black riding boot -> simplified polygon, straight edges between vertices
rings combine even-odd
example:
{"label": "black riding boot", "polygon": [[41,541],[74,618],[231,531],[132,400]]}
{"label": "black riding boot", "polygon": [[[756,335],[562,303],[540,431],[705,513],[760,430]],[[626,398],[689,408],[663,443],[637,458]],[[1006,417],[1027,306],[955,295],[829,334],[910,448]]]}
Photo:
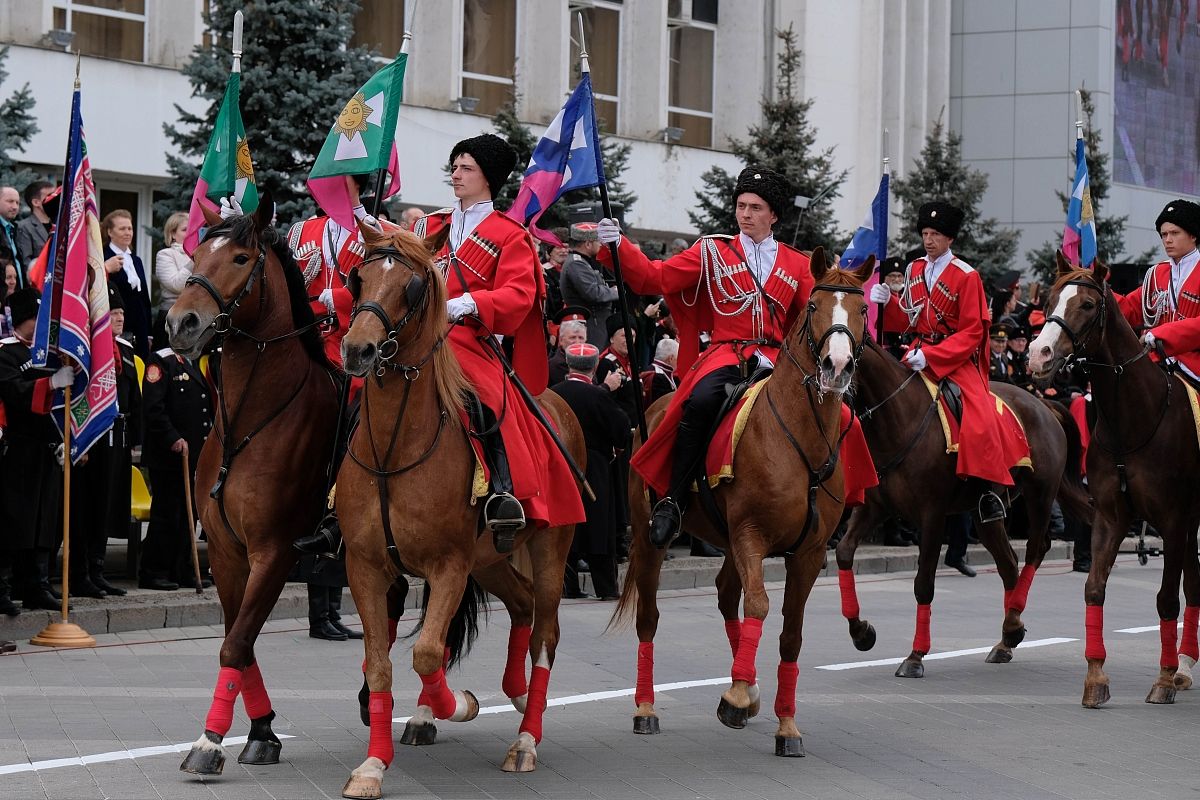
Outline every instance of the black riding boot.
{"label": "black riding boot", "polygon": [[699,462],[705,448],[704,433],[695,429],[684,420],[678,426],[674,452],[670,493],[655,504],[650,523],[649,538],[655,548],[665,548],[679,534],[683,515],[691,500],[691,483],[695,476]]}
{"label": "black riding boot", "polygon": [[0,614],[14,617],[20,614],[20,610],[11,598],[11,588],[12,572],[9,553],[5,552],[0,557]]}
{"label": "black riding boot", "polygon": [[57,611],[61,609],[61,596],[55,597],[52,591],[49,579],[49,568],[50,550],[36,549],[29,553],[27,564],[31,571],[26,578],[26,587],[23,597],[23,605],[26,610],[44,610]]}
{"label": "black riding boot", "polygon": [[329,587],[310,583],[307,587],[308,593],[309,609],[310,637],[334,641],[346,641],[348,636],[333,626],[330,620],[330,614]]}
{"label": "black riding boot", "polygon": [[363,639],[364,635],[361,631],[350,628],[342,624],[340,610],[342,603],[343,587],[331,587],[328,591],[328,618],[331,625],[349,639]]}
{"label": "black riding boot", "polygon": [[320,556],[333,557],[339,552],[342,542],[339,523],[335,513],[330,509],[319,525],[316,533],[293,541],[293,548],[303,554]]}
{"label": "black riding boot", "polygon": [[1004,502],[994,490],[989,489],[982,494],[978,501],[977,508],[977,518],[983,523],[1005,520],[1007,514]]}
{"label": "black riding boot", "polygon": [[526,520],[522,506],[512,493],[513,487],[508,459],[499,430],[483,438],[485,452],[487,456],[491,473],[490,493],[484,504],[484,523],[486,528],[492,531],[495,549],[500,553],[509,553],[513,550],[515,534],[526,526]]}
{"label": "black riding boot", "polygon": [[108,595],[113,596],[123,596],[127,594],[126,590],[112,584],[104,575],[104,569],[105,559],[93,557],[88,564],[88,573],[92,583]]}

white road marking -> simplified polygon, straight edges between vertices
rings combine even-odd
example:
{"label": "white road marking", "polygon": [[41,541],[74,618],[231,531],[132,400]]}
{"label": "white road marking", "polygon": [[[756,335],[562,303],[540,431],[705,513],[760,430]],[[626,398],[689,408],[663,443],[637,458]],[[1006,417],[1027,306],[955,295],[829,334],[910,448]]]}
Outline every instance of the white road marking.
{"label": "white road marking", "polygon": [[[852,662],[818,666],[814,669],[837,671],[869,667],[897,665],[904,661],[904,657]],[[926,654],[924,661],[946,659],[988,653],[992,650],[992,646]],[[1048,646],[1078,641],[1078,639],[1057,637],[1024,642],[1017,647],[1020,649]]]}
{"label": "white road marking", "polygon": [[[1115,630],[1114,633],[1119,633],[1134,634],[1150,632],[1158,632],[1160,629],[1160,625],[1155,625],[1135,627]],[[1177,624],[1179,628],[1183,628],[1183,623],[1181,622]]]}
{"label": "white road marking", "polygon": [[[189,752],[193,742],[185,742],[169,745],[152,746],[127,750],[114,751],[78,757],[53,759],[0,766],[0,775],[5,775],[75,766],[84,766],[92,764],[133,759],[184,752]],[[246,736],[227,737],[222,744],[229,746],[243,744],[248,740]],[[278,739],[296,738],[292,735],[276,733]]]}

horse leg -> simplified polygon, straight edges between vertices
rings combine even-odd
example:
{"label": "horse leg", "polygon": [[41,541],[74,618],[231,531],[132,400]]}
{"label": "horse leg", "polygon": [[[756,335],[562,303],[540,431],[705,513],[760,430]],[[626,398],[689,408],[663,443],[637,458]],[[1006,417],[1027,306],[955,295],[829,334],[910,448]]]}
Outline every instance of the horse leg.
{"label": "horse leg", "polygon": [[[537,758],[536,748],[542,738],[543,720],[550,677],[560,633],[558,616],[566,561],[573,536],[573,525],[538,534],[529,545],[534,575],[532,590],[533,609],[531,634],[525,634],[525,645],[533,659],[533,665],[527,687],[523,693],[522,719],[517,738],[509,748],[502,766],[504,772],[531,772],[535,770]],[[524,669],[525,655],[522,651],[519,662],[520,679],[523,689],[525,682]],[[509,666],[513,665],[513,637],[509,639],[510,655]]]}
{"label": "horse leg", "polygon": [[[1163,577],[1156,600],[1160,621],[1160,639],[1161,643],[1160,674],[1147,695],[1146,702],[1156,704],[1169,704],[1174,703],[1176,693],[1175,676],[1178,665],[1178,628],[1180,579],[1184,566],[1186,548],[1191,535],[1179,533],[1175,535],[1163,535]],[[1186,530],[1174,519],[1169,527],[1163,526],[1165,531],[1195,530],[1194,523]]]}
{"label": "horse leg", "polygon": [[343,798],[375,798],[382,797],[382,779],[394,756],[392,725],[393,702],[392,691],[392,667],[389,652],[395,633],[395,626],[392,618],[393,604],[399,592],[395,583],[377,562],[356,557],[354,551],[348,551],[346,566],[349,586],[363,624],[364,640],[364,671],[369,693],[367,700],[370,732],[366,759],[352,772],[342,791]]}
{"label": "horse leg", "polygon": [[764,620],[769,610],[769,601],[765,588],[762,571],[762,554],[767,550],[763,535],[753,525],[743,524],[730,537],[730,549],[743,586],[745,617],[741,624],[738,646],[731,671],[731,686],[722,695],[717,711],[717,717],[725,726],[737,729],[744,728],[752,707],[758,699],[755,662]]}
{"label": "horse leg", "polygon": [[[633,730],[635,734],[649,735],[661,733],[660,720],[654,706],[654,642],[660,614],[657,604],[657,594],[662,566],[667,552],[666,548],[655,548],[649,541],[649,511],[644,502],[638,504],[636,492],[631,491],[632,509],[631,515],[632,541],[622,600],[622,605],[630,593],[636,592],[636,631],[639,642],[637,653],[637,673],[634,698],[636,709],[633,718]],[[633,486],[640,489],[640,481]]]}
{"label": "horse leg", "polygon": [[929,651],[931,645],[930,632],[931,606],[934,594],[934,579],[941,551],[941,541],[946,519],[940,508],[934,513],[926,513],[923,520],[918,560],[918,570],[914,580],[914,592],[917,604],[916,624],[912,650],[895,672],[895,677],[908,678],[924,678],[923,658]]}
{"label": "horse leg", "polygon": [[[468,590],[467,573],[464,565],[442,564],[442,571],[428,575],[426,590],[429,594],[422,630],[413,649],[412,664],[424,687],[418,699],[419,706],[427,706],[435,719],[443,719],[455,722],[470,721],[478,715],[479,704],[473,693],[463,690],[450,690],[445,673],[447,655],[446,642],[449,626]],[[414,716],[410,723],[423,721]]]}
{"label": "horse leg", "polygon": [[[510,625],[506,663],[502,679],[502,689],[516,710],[524,713],[527,706],[528,683],[525,668],[529,656],[534,617],[534,584],[514,568],[508,560],[502,560],[483,568],[476,569],[473,574],[477,581],[491,594],[498,598],[504,605],[510,617]],[[534,547],[531,539],[528,547]]]}
{"label": "horse leg", "polygon": [[1184,556],[1183,569],[1183,587],[1186,606],[1184,612],[1184,620],[1179,651],[1178,666],[1175,676],[1175,688],[1186,690],[1192,687],[1192,669],[1200,658],[1200,645],[1198,645],[1198,627],[1200,627],[1200,560],[1197,556],[1197,532],[1193,529],[1189,534]]}
{"label": "horse leg", "polygon": [[868,500],[867,504],[856,508],[852,513],[846,533],[837,545],[836,554],[842,613],[848,622],[849,634],[856,649],[860,651],[870,651],[876,643],[876,631],[869,622],[860,618],[860,606],[857,598],[853,568],[854,555],[863,536],[875,528],[886,517],[882,502]]}
{"label": "horse leg", "polygon": [[[401,576],[388,587],[387,594],[387,628],[389,653],[397,637],[398,622],[403,615],[405,602],[409,590],[409,586],[406,578]],[[363,669],[364,678],[358,697],[360,714],[360,718],[364,726],[370,727],[369,703],[370,697],[370,690],[366,676],[366,662],[364,658]]]}
{"label": "horse leg", "polygon": [[[724,619],[725,632],[731,649],[731,657],[736,659],[741,635],[741,621],[740,614],[742,594],[742,586],[733,559],[726,557],[716,578],[716,586],[718,594],[718,608]],[[755,684],[750,687],[752,701],[749,710],[749,717],[755,717],[761,709],[759,685]]]}
{"label": "horse leg", "polygon": [[1097,514],[1093,523],[1092,540],[1093,562],[1084,588],[1085,610],[1085,656],[1088,666],[1082,701],[1084,708],[1098,708],[1110,699],[1109,679],[1103,668],[1106,657],[1103,633],[1103,606],[1105,598],[1107,581],[1128,525],[1128,514],[1123,510],[1124,500],[1117,497],[1115,519],[1106,514]]}
{"label": "horse leg", "polygon": [[1024,639],[1025,631],[1019,612],[1012,610],[1013,596],[1018,587],[1017,557],[1008,539],[1003,520],[986,523],[974,522],[981,542],[993,557],[998,572],[1004,587],[1004,616],[1001,641],[994,647],[985,659],[986,663],[1009,663],[1012,659],[1012,650]]}
{"label": "horse leg", "polygon": [[[232,724],[234,704],[246,680],[246,670],[255,663],[253,648],[254,642],[276,601],[295,559],[290,549],[264,552],[256,562],[261,568],[248,568],[240,605],[231,624],[227,623],[227,632],[220,651],[221,666],[203,733],[192,745],[180,767],[180,771],[202,775],[219,775],[223,769],[226,757],[221,743]],[[274,716],[258,669],[253,669],[250,676],[251,696],[246,702],[260,717],[252,717],[252,731],[256,744],[247,743],[242,755],[248,758],[266,759],[249,763],[277,763],[281,745],[271,730],[270,723]],[[218,555],[218,574],[222,576],[227,565]]]}
{"label": "horse leg", "polygon": [[801,757],[805,755],[801,733],[796,724],[796,688],[798,677],[798,656],[802,643],[802,628],[806,603],[817,576],[824,565],[824,553],[815,549],[810,553],[803,553],[786,558],[787,574],[783,607],[783,628],[779,641],[780,662],[778,668],[777,694],[774,708],[779,724],[775,737],[775,755],[783,757]]}

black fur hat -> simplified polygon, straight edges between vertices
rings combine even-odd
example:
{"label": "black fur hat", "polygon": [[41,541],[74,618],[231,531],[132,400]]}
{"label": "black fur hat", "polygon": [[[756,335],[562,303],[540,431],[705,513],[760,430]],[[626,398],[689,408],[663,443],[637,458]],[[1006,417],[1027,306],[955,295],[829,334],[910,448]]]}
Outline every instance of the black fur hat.
{"label": "black fur hat", "polygon": [[744,169],[739,175],[733,191],[732,201],[735,205],[739,196],[743,193],[753,193],[762,198],[776,215],[782,218],[787,208],[791,207],[794,201],[794,191],[786,177],[768,168],[760,166],[751,166]]}
{"label": "black fur hat", "polygon": [[5,303],[10,309],[12,323],[14,327],[38,316],[40,294],[33,286],[15,290],[6,298]]}
{"label": "black fur hat", "polygon": [[1158,233],[1163,223],[1168,222],[1176,225],[1194,237],[1200,239],[1200,206],[1195,203],[1181,199],[1177,199],[1168,203],[1155,221],[1155,228]]}
{"label": "black fur hat", "polygon": [[926,228],[932,228],[951,239],[957,238],[962,224],[964,215],[962,210],[941,200],[924,203],[919,209],[916,230],[918,235]]}
{"label": "black fur hat", "polygon": [[517,159],[516,152],[507,141],[493,134],[487,133],[462,140],[455,145],[450,154],[449,161],[451,167],[459,155],[465,153],[471,155],[480,167],[487,181],[492,198],[496,198],[516,165]]}

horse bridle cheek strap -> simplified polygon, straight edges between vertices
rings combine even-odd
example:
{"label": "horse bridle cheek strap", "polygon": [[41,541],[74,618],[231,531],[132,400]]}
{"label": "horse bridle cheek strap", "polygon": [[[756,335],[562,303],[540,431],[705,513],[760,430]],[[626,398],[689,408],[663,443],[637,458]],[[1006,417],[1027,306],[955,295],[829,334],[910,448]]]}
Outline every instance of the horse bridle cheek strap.
{"label": "horse bridle cheek strap", "polygon": [[[222,336],[232,330],[232,317],[253,287],[255,280],[262,277],[265,282],[266,245],[260,244],[257,258],[244,286],[232,302],[227,304],[222,296],[210,279],[205,275],[194,273],[186,279],[185,286],[198,285],[211,297],[218,309],[218,313],[210,324],[216,334]],[[260,291],[260,308],[265,302],[265,291]]]}
{"label": "horse bridle cheek strap", "polygon": [[1064,318],[1056,314],[1046,315],[1045,324],[1055,323],[1066,334],[1072,345],[1072,352],[1069,360],[1076,361],[1085,358],[1079,354],[1079,349],[1097,328],[1103,333],[1107,313],[1108,291],[1104,288],[1089,280],[1079,279],[1073,279],[1066,282],[1064,286],[1076,286],[1100,292],[1100,300],[1098,313],[1077,333]]}

